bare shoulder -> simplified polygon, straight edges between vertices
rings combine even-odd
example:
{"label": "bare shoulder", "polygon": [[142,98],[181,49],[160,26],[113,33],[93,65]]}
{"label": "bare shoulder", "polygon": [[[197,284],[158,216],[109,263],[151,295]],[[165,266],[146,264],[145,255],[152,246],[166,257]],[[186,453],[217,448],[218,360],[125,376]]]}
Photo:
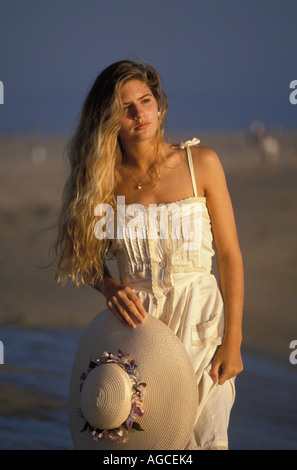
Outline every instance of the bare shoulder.
{"label": "bare shoulder", "polygon": [[211,184],[213,186],[216,181],[225,179],[224,171],[219,157],[217,153],[212,149],[208,147],[201,146],[197,147],[191,147],[194,168],[196,180],[203,191],[206,191]]}
{"label": "bare shoulder", "polygon": [[196,147],[191,147],[191,149],[193,160],[194,165],[197,166],[204,168],[214,168],[217,166],[221,166],[221,163],[219,157],[216,152],[212,149],[208,147],[204,146],[194,146]]}

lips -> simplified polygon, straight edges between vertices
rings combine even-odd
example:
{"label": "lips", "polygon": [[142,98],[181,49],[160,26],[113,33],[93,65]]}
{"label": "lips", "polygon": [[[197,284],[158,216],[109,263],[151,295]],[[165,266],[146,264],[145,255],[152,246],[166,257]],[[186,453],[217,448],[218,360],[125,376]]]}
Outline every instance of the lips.
{"label": "lips", "polygon": [[136,131],[146,129],[149,124],[149,122],[145,122],[141,123],[137,126],[135,128]]}

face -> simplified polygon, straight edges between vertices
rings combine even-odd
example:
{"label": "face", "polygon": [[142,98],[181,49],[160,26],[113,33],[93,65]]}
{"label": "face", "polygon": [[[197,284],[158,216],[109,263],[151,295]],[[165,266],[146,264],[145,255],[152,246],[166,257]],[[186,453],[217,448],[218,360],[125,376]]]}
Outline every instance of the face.
{"label": "face", "polygon": [[123,115],[121,121],[121,128],[119,134],[122,144],[129,144],[129,142],[142,141],[153,138],[159,126],[158,107],[157,101],[149,87],[143,82],[139,80],[131,79],[121,89],[121,100],[123,104]]}

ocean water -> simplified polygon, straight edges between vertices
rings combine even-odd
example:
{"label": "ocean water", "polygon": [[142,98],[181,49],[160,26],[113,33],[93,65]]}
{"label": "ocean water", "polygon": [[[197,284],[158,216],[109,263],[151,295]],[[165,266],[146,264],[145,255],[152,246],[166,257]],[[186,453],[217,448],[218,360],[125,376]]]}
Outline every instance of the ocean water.
{"label": "ocean water", "polygon": [[[18,409],[0,413],[0,449],[35,450],[71,450],[73,447],[69,428],[67,404],[71,371],[74,354],[80,338],[81,331],[47,329],[43,330],[28,330],[12,328],[0,328],[0,338],[4,347],[4,365],[0,365],[0,388],[4,389],[8,384],[16,388],[13,398],[19,405]],[[246,449],[251,450],[262,449],[297,450],[297,403],[296,399],[297,381],[297,366],[290,365],[288,356],[288,366],[283,366],[276,362],[261,359],[252,353],[243,353],[245,370],[236,380],[237,397],[231,415],[229,430],[230,450]],[[28,406],[22,406],[23,397],[32,394],[33,398],[38,391],[36,404],[32,398]]]}

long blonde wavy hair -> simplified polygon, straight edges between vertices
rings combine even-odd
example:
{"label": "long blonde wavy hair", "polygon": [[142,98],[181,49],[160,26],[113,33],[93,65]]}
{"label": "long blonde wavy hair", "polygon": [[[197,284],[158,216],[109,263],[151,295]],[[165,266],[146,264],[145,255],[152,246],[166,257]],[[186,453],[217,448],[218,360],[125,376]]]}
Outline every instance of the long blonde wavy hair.
{"label": "long blonde wavy hair", "polygon": [[128,60],[124,60],[115,63],[103,70],[97,77],[86,98],[82,108],[79,124],[67,147],[67,155],[70,165],[70,174],[66,182],[63,193],[62,207],[58,223],[58,235],[55,244],[55,249],[57,262],[56,275],[57,282],[63,283],[70,277],[75,285],[87,283],[94,286],[103,279],[104,260],[109,247],[110,240],[106,239],[100,240],[95,237],[94,230],[95,223],[94,208],[101,203],[107,203],[115,208],[115,191],[122,177],[120,170],[122,162],[121,144],[118,136],[123,109],[120,97],[120,89],[128,80],[135,79],[143,81],[151,90],[157,102],[160,113],[160,124],[155,136],[156,152],[160,153],[161,146],[164,138],[164,120],[168,107],[166,95],[162,90],[160,78],[157,72],[151,65]]}

